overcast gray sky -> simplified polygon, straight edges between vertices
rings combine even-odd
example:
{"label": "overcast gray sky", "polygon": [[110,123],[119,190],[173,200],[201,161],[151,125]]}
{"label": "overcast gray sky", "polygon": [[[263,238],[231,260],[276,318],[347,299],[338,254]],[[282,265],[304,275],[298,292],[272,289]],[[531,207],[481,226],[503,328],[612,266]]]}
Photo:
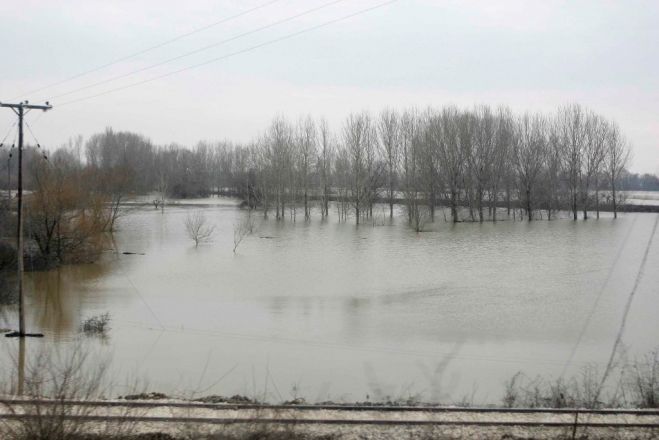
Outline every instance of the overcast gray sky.
{"label": "overcast gray sky", "polygon": [[[107,68],[39,92],[27,93],[273,0],[160,0],[156,1],[100,0],[25,0],[0,2],[0,101],[24,98],[37,102],[49,99],[56,108],[42,116],[32,112],[28,120],[43,145],[59,145],[78,133],[85,137],[109,127],[141,133],[159,144],[174,142],[190,146],[201,140],[249,141],[258,135],[276,113],[295,118],[306,113],[326,117],[337,128],[349,112],[394,107],[490,104],[511,106],[515,111],[553,111],[561,104],[578,102],[619,123],[634,146],[633,171],[659,173],[659,1],[459,1],[403,0],[305,34],[177,74],[87,100],[66,103],[154,77],[229,54],[379,4],[385,0],[344,0],[299,18],[134,75],[74,93],[66,93],[233,37],[327,3],[331,0],[280,0],[246,15]],[[7,109],[0,112],[0,137],[4,135],[15,118]]]}

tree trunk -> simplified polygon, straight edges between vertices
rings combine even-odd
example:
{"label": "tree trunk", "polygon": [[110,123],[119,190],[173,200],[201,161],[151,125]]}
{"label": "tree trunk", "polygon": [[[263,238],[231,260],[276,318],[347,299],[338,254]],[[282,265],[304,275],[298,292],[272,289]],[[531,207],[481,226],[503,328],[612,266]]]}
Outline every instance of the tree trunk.
{"label": "tree trunk", "polygon": [[598,182],[596,182],[596,192],[595,190],[596,196],[595,204],[596,212],[596,219],[598,219],[599,221],[600,216],[599,199],[599,195]]}
{"label": "tree trunk", "polygon": [[310,214],[308,204],[308,194],[306,189],[305,187],[304,196],[304,204],[305,216],[305,220],[309,220],[310,218]]}
{"label": "tree trunk", "polygon": [[389,197],[390,215],[390,219],[394,218],[393,217],[393,202],[394,198],[393,175],[393,171],[391,166],[390,165],[389,174]]}
{"label": "tree trunk", "polygon": [[614,179],[613,178],[611,183],[612,185],[612,189],[613,205],[614,219],[617,219],[617,209],[616,192]]}
{"label": "tree trunk", "polygon": [[429,206],[430,216],[431,222],[434,222],[435,218],[435,196],[434,191],[431,191],[430,194],[428,202]]}

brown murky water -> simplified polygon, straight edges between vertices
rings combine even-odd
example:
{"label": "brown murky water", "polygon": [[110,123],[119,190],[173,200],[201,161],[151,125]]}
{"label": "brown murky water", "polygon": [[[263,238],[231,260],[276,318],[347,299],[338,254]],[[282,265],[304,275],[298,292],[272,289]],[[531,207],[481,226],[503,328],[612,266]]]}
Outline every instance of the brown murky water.
{"label": "brown murky water", "polygon": [[[46,333],[44,340],[29,340],[32,351],[45,344],[66,347],[75,344],[81,320],[106,311],[113,317],[108,339],[90,339],[93,346],[112,356],[112,372],[115,378],[147,378],[151,389],[170,393],[265,394],[274,402],[301,395],[310,400],[358,401],[410,397],[451,403],[466,397],[476,403],[500,403],[504,381],[519,370],[556,377],[564,371],[575,374],[586,362],[605,364],[620,324],[624,305],[633,286],[656,216],[643,214],[574,222],[568,220],[451,225],[440,220],[429,231],[418,235],[406,228],[402,216],[390,224],[378,210],[378,226],[337,223],[335,215],[324,223],[316,215],[309,223],[257,219],[257,230],[233,253],[233,225],[242,214],[229,199],[208,199],[201,208],[185,207],[168,208],[164,214],[150,208],[136,209],[123,218],[115,238],[119,253],[108,251],[98,263],[27,275],[29,328]],[[659,345],[659,320],[659,241],[656,237],[622,337],[631,355],[646,353]],[[193,209],[201,209],[216,228],[213,242],[195,247],[184,231],[184,218]],[[7,307],[0,311],[0,327],[15,327],[15,309]],[[7,366],[15,343],[2,337],[0,355]],[[137,252],[145,255],[125,255],[121,252]]]}

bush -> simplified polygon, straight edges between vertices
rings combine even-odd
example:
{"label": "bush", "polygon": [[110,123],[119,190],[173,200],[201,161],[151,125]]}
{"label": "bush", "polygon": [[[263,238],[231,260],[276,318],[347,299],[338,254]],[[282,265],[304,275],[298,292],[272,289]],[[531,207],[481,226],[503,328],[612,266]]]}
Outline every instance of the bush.
{"label": "bush", "polygon": [[655,350],[634,363],[628,372],[627,385],[631,391],[635,405],[641,408],[659,408],[659,352]]}
{"label": "bush", "polygon": [[109,331],[110,327],[109,328],[110,317],[109,313],[93,316],[83,321],[81,325],[81,331],[86,334],[93,335],[105,335]]}

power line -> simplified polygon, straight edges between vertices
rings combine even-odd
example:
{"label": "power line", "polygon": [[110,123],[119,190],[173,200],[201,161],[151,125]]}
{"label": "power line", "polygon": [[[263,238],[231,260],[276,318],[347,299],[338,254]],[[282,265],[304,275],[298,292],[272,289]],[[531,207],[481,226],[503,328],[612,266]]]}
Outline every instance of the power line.
{"label": "power line", "polygon": [[621,342],[629,312],[631,307],[632,301],[642,278],[644,270],[652,244],[659,222],[659,215],[657,215],[642,259],[635,281],[634,285],[631,291],[624,309],[622,321],[618,332],[605,370],[601,381],[597,390],[595,401],[596,401],[605,383],[612,368],[615,355]]}
{"label": "power line", "polygon": [[34,124],[32,125],[37,125],[37,122],[43,117],[44,113],[42,112],[43,113],[39,113],[37,117],[36,117],[32,123]]}
{"label": "power line", "polygon": [[13,99],[17,99],[21,96],[32,94],[55,86],[63,84],[119,63],[138,56],[148,52],[162,47],[187,37],[248,14],[266,7],[282,0],[272,0],[263,4],[234,15],[215,22],[197,29],[191,31],[142,50],[127,55],[113,61],[80,73],[70,77],[24,93]]}
{"label": "power line", "polygon": [[15,122],[13,123],[12,123],[9,129],[4,137],[0,143],[0,147],[4,146],[4,143],[7,138],[15,128],[15,127],[17,123]]}
{"label": "power line", "polygon": [[144,84],[181,73],[185,71],[197,68],[235,56],[290,39],[303,34],[355,17],[392,4],[399,0],[390,0],[378,5],[360,10],[350,14],[312,26],[303,29],[277,38],[237,51],[200,63],[148,79],[112,89],[96,94],[65,102],[58,105],[62,106],[91,99]]}
{"label": "power line", "polygon": [[26,119],[24,122],[36,144],[38,149],[41,150],[41,154],[44,160],[48,160],[48,158],[44,150],[41,146],[36,136],[30,126]]}
{"label": "power line", "polygon": [[562,370],[561,377],[563,377],[573,360],[577,350],[583,338],[593,316],[596,310],[600,300],[608,284],[611,279],[615,269],[631,233],[638,218],[639,217],[635,216],[629,227],[619,248],[615,256],[612,264],[608,271],[607,276],[602,284],[589,313],[579,334],[576,342]]}
{"label": "power line", "polygon": [[200,48],[165,60],[160,62],[119,75],[87,85],[71,90],[67,92],[52,96],[49,100],[60,98],[66,96],[101,85],[119,80],[133,75],[139,73],[194,55],[236,40],[282,24],[334,5],[343,2],[347,0],[332,0],[332,1],[291,16],[257,28]]}
{"label": "power line", "polygon": [[144,297],[123,268],[119,255],[118,247],[113,238],[112,240],[115,250],[115,258],[118,269],[128,282],[132,288],[135,293],[136,293],[150,313],[161,328],[164,332],[165,328],[162,322],[154,311]]}
{"label": "power line", "polygon": [[31,128],[26,119],[24,122],[36,144],[41,148],[38,140]]}

